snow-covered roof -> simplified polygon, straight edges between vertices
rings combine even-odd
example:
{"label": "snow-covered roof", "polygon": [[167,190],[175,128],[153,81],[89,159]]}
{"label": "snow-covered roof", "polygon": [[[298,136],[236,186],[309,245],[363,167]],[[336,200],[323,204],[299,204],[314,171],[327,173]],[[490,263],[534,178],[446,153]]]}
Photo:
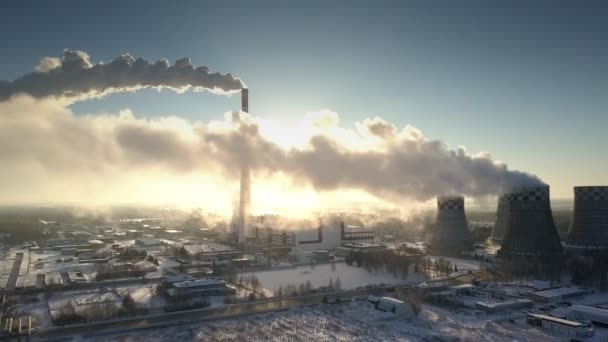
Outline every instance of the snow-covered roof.
{"label": "snow-covered roof", "polygon": [[457,290],[460,289],[467,289],[474,288],[477,286],[470,284],[458,284],[460,285],[455,285],[448,287],[451,289]]}
{"label": "snow-covered roof", "polygon": [[179,288],[190,288],[202,286],[219,285],[225,284],[224,283],[224,281],[220,278],[207,278],[209,279],[194,280],[190,281],[186,281],[175,283],[173,285],[174,287]]}
{"label": "snow-covered roof", "polygon": [[579,312],[603,317],[608,318],[608,310],[601,309],[589,306],[579,305],[572,305],[569,309],[571,310],[569,311]]}
{"label": "snow-covered roof", "polygon": [[559,318],[551,316],[540,314],[529,314],[529,317],[530,316],[544,320],[553,322],[568,326],[575,327],[579,327],[583,325],[582,323]]}
{"label": "snow-covered roof", "polygon": [[105,292],[107,293],[95,293],[87,296],[77,297],[76,302],[79,305],[83,305],[99,303],[108,302],[117,302],[120,300],[119,299],[115,294],[110,292]]}
{"label": "snow-covered roof", "polygon": [[488,302],[475,302],[475,306],[476,305],[487,308],[495,308],[508,307],[515,304],[522,303],[530,304],[533,302],[527,299],[517,299],[515,300],[507,301],[490,303]]}
{"label": "snow-covered roof", "polygon": [[399,305],[404,304],[404,302],[400,300],[394,298],[388,297],[382,297],[381,299],[380,297],[380,302],[383,303],[389,303],[395,305]]}
{"label": "snow-covered roof", "polygon": [[546,298],[556,297],[566,295],[581,293],[581,294],[586,292],[586,290],[576,287],[561,287],[563,288],[559,288],[547,290],[542,291],[534,292],[534,295]]}

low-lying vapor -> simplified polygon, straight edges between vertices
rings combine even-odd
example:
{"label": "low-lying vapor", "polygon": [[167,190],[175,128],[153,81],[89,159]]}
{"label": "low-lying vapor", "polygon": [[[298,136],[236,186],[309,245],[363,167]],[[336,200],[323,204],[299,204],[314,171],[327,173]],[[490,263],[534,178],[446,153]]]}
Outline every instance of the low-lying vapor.
{"label": "low-lying vapor", "polygon": [[11,82],[5,81],[0,81],[0,100],[5,100],[18,93],[25,93],[37,98],[51,96],[60,97],[74,101],[103,96],[112,92],[131,91],[147,87],[164,88],[180,91],[190,88],[194,90],[206,90],[221,93],[225,93],[238,90],[243,88],[243,82],[230,74],[210,73],[206,66],[194,67],[189,58],[178,59],[172,67],[166,59],[152,62],[140,58],[136,59],[129,54],[125,54],[106,64],[102,63],[92,64],[89,55],[82,51],[73,51],[65,49],[62,58],[47,57],[43,58],[33,72],[25,75]]}
{"label": "low-lying vapor", "polygon": [[[279,175],[288,178],[294,186],[311,186],[320,191],[344,189],[360,189],[381,199],[396,201],[403,199],[427,200],[439,195],[461,194],[473,197],[495,195],[515,187],[536,185],[543,183],[536,176],[512,170],[486,153],[470,154],[462,148],[451,149],[443,141],[429,139],[411,125],[401,129],[379,118],[362,120],[351,129],[340,126],[338,114],[327,110],[308,115],[302,122],[306,127],[291,128],[300,132],[308,132],[301,143],[288,145],[281,142],[264,121],[246,114],[226,115],[224,121],[192,122],[176,117],[152,119],[137,118],[128,110],[115,114],[77,116],[55,96],[79,96],[93,92],[132,90],[145,85],[178,88],[188,85],[231,91],[242,86],[241,81],[228,75],[192,84],[193,75],[206,74],[206,69],[194,69],[188,61],[178,62],[173,68],[161,61],[160,72],[150,72],[158,63],[139,62],[126,55],[105,66],[90,66],[87,54],[66,51],[63,61],[41,63],[40,74],[57,72],[55,76],[41,76],[45,81],[39,86],[28,86],[31,91],[8,98],[5,86],[0,104],[0,177],[7,186],[0,201],[9,203],[14,196],[26,193],[35,201],[39,192],[61,191],[64,186],[83,190],[72,196],[93,197],[97,195],[91,183],[108,184],[103,190],[105,197],[120,196],[132,179],[147,179],[151,188],[158,179],[178,181],[194,174],[204,174],[219,181],[236,182],[243,162],[249,166],[254,178]],[[8,84],[10,95],[25,86],[15,86],[17,81]],[[26,80],[36,73],[18,79]],[[72,79],[76,75],[87,75],[80,78]]]}

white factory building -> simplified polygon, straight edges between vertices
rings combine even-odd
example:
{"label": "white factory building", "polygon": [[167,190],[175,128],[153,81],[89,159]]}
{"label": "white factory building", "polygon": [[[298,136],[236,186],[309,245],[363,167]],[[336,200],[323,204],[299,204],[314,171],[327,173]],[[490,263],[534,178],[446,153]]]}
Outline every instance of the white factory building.
{"label": "white factory building", "polygon": [[312,257],[315,251],[328,250],[332,250],[345,244],[362,243],[373,243],[375,238],[374,232],[357,226],[346,226],[343,221],[337,217],[333,217],[315,224],[310,223],[297,226],[273,222],[273,220],[254,220],[248,231],[248,240],[269,247],[286,247],[291,248],[292,253],[298,256],[301,262]]}

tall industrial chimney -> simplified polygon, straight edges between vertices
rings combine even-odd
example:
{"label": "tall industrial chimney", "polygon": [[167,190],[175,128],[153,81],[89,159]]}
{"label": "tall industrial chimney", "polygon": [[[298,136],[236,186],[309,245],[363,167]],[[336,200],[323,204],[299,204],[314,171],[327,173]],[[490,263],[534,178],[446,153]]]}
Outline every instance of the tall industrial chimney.
{"label": "tall industrial chimney", "polygon": [[473,245],[473,241],[469,230],[464,208],[464,196],[444,196],[437,198],[437,211],[436,222],[430,242],[429,248],[431,252],[454,254],[471,249]]}
{"label": "tall industrial chimney", "polygon": [[243,243],[246,241],[248,220],[249,219],[251,202],[250,183],[250,174],[248,165],[243,165],[241,170],[240,191],[239,213],[238,230],[238,242]]}
{"label": "tall industrial chimney", "polygon": [[[243,162],[241,166],[240,193],[239,211],[238,230],[238,243],[241,244],[246,241],[247,233],[247,228],[251,205],[250,178],[250,170],[247,162]],[[244,87],[241,91],[241,111],[249,113],[248,98],[248,89]]]}
{"label": "tall industrial chimney", "polygon": [[242,89],[241,90],[241,110],[244,112],[249,112],[248,99],[248,88],[244,88]]}
{"label": "tall industrial chimney", "polygon": [[574,209],[568,237],[566,240],[566,247],[570,250],[608,250],[608,186],[582,186],[580,187],[574,187]]}
{"label": "tall industrial chimney", "polygon": [[551,211],[549,186],[528,187],[506,195],[507,206],[506,229],[502,245],[497,254],[498,257],[509,259],[515,257],[544,257],[548,258],[560,256],[564,253]]}

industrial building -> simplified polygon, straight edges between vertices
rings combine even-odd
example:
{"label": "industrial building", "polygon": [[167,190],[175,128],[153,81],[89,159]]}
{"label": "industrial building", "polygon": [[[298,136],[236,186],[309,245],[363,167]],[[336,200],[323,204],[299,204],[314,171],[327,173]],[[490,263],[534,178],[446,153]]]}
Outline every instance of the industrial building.
{"label": "industrial building", "polygon": [[225,281],[220,278],[207,278],[209,279],[192,280],[174,283],[172,288],[168,290],[168,294],[173,297],[176,296],[188,296],[188,297],[220,295],[231,295],[236,294],[236,289],[228,286]]}
{"label": "industrial building", "polygon": [[515,299],[517,300],[498,302],[491,303],[485,302],[475,302],[475,308],[483,311],[487,313],[491,313],[502,312],[508,310],[517,310],[522,309],[529,308],[533,306],[533,301],[526,299]]}
{"label": "industrial building", "polygon": [[400,300],[394,298],[388,297],[384,297],[368,296],[367,300],[374,304],[375,309],[387,312],[391,312],[397,315],[402,316],[411,317],[414,313],[412,307],[408,304]]}
{"label": "industrial building", "polygon": [[582,323],[563,319],[551,316],[539,314],[527,314],[527,323],[531,325],[540,327],[562,336],[575,337],[590,337],[596,333],[593,329]]}
{"label": "industrial building", "polygon": [[579,187],[574,187],[574,209],[568,236],[566,240],[566,247],[570,250],[608,250],[608,186],[581,186]]}
{"label": "industrial building", "polygon": [[[248,240],[265,247],[273,248],[280,247],[288,247],[292,249],[292,253],[297,255],[303,253],[312,253],[319,250],[331,250],[344,245],[363,246],[374,242],[375,236],[374,231],[364,229],[357,226],[346,226],[342,220],[336,217],[331,217],[322,221],[315,227],[310,223],[301,223],[301,226],[296,226],[286,227],[287,223],[281,222],[277,223],[273,222],[272,218],[260,218],[260,222],[255,224],[251,224]],[[274,228],[277,226],[283,226],[283,228]]]}
{"label": "industrial building", "polygon": [[469,230],[464,208],[464,196],[443,196],[437,198],[437,213],[435,225],[429,245],[430,252],[439,253],[456,254],[471,249],[473,245],[473,241]]}
{"label": "industrial building", "polygon": [[387,246],[383,245],[374,244],[368,243],[349,243],[335,248],[335,255],[339,257],[345,257],[343,258],[351,257],[357,253],[367,253],[382,252],[387,250]]}
{"label": "industrial building", "polygon": [[507,224],[501,247],[496,256],[508,259],[516,257],[543,257],[548,259],[560,256],[564,253],[551,211],[549,186],[544,185],[530,188],[526,188],[507,194],[506,198],[507,216],[506,220]]}
{"label": "industrial building", "polygon": [[581,297],[587,294],[588,292],[585,288],[571,287],[561,287],[563,288],[558,288],[535,292],[530,296],[534,301],[544,303],[552,303],[568,299],[577,298]]}
{"label": "industrial building", "polygon": [[475,291],[477,288],[477,286],[472,284],[461,284],[457,285],[449,286],[447,291],[451,292],[452,294],[457,296],[464,295],[469,296],[473,295]]}
{"label": "industrial building", "polygon": [[608,326],[608,310],[601,309],[589,306],[579,305],[573,305],[567,309],[569,310],[566,316],[569,319],[581,320],[590,321],[595,324],[603,325],[604,326]]}

